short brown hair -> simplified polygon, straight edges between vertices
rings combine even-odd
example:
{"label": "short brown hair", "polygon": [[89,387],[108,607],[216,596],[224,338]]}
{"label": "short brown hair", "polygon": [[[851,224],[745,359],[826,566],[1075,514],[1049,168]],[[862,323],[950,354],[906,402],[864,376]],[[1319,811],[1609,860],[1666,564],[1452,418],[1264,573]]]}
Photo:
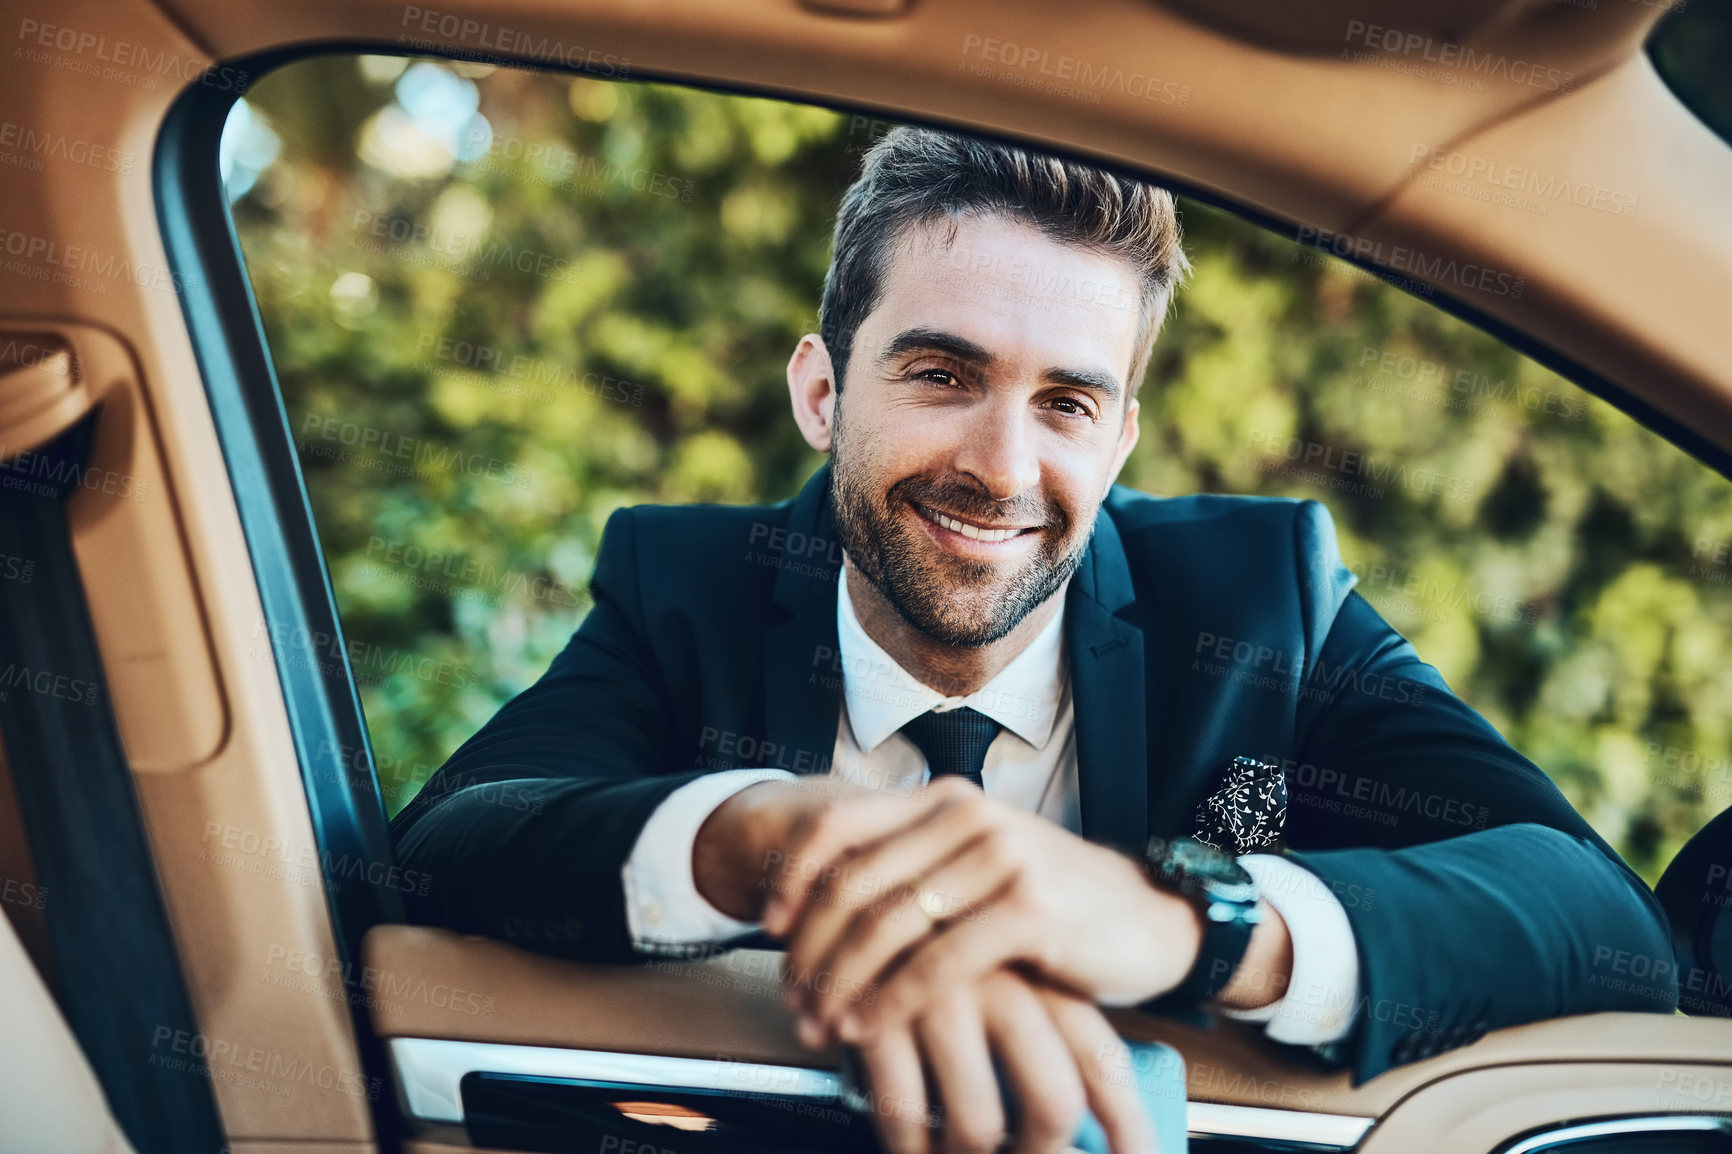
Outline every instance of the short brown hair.
{"label": "short brown hair", "polygon": [[903,126],[892,129],[865,154],[861,173],[843,196],[835,228],[833,259],[826,275],[819,317],[820,334],[832,355],[839,390],[858,326],[878,303],[883,275],[896,240],[907,227],[946,217],[956,221],[975,214],[1002,213],[1030,224],[1054,240],[1120,256],[1136,266],[1142,287],[1139,337],[1127,389],[1134,395],[1176,286],[1188,271],[1173,196],[1163,189],[1088,165],[1011,145],[925,128]]}

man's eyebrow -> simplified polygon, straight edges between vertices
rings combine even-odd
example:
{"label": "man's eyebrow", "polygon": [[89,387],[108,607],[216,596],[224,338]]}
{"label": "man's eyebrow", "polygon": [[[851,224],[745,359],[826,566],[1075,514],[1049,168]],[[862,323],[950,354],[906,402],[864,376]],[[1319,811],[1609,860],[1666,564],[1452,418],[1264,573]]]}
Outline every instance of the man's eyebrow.
{"label": "man's eyebrow", "polygon": [[1098,392],[1107,400],[1113,400],[1120,396],[1124,390],[1115,377],[1108,373],[1085,370],[1054,368],[1048,370],[1043,374],[1044,378],[1055,383]]}
{"label": "man's eyebrow", "polygon": [[[913,328],[902,332],[890,341],[878,359],[882,364],[910,352],[929,351],[944,353],[969,364],[990,364],[995,358],[987,349],[963,337],[940,330],[925,328]],[[1097,392],[1108,400],[1117,399],[1124,391],[1116,378],[1109,373],[1083,369],[1050,368],[1041,375],[1050,382]]]}
{"label": "man's eyebrow", "polygon": [[883,363],[912,351],[932,351],[944,353],[964,362],[986,364],[994,360],[992,354],[982,346],[957,335],[939,330],[924,328],[915,328],[904,331],[891,340],[878,359]]}

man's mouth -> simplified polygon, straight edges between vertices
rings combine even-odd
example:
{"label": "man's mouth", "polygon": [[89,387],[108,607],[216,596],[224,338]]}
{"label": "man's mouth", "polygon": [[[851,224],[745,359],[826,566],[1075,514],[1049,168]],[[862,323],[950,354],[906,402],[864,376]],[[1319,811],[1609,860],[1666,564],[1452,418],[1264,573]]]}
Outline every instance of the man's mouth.
{"label": "man's mouth", "polygon": [[1040,526],[989,526],[970,522],[917,503],[914,507],[922,517],[943,528],[973,540],[988,544],[1000,543],[1038,530]]}

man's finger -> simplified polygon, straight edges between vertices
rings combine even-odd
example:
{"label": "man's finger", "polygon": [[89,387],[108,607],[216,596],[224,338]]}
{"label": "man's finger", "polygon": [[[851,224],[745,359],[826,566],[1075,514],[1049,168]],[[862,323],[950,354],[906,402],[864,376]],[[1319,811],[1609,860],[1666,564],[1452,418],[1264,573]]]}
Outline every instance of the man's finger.
{"label": "man's finger", "polygon": [[989,1039],[1017,1103],[1015,1154],[1054,1154],[1067,1149],[1079,1126],[1086,1097],[1076,1063],[1048,1011],[1024,979],[1008,973],[983,989],[982,1000]]}
{"label": "man's finger", "polygon": [[762,927],[772,935],[783,936],[793,927],[813,888],[839,873],[843,856],[927,818],[931,809],[923,799],[863,791],[833,803],[821,811],[795,845],[790,847],[781,869],[766,877],[771,892],[762,916]]}
{"label": "man's finger", "polygon": [[[843,947],[861,912],[895,899],[921,884],[920,880],[980,841],[991,818],[976,787],[963,784],[975,797],[957,796],[954,788],[930,790],[934,802],[920,819],[864,846],[820,872],[820,879],[805,890],[801,906],[793,912],[789,953],[801,966],[820,967],[828,956]],[[803,847],[800,858],[810,861],[819,854]]]}
{"label": "man's finger", "polygon": [[998,898],[1007,885],[1028,863],[1023,859],[1011,838],[990,835],[977,838],[926,874],[917,887],[936,908],[936,918],[947,921],[978,920],[986,916],[986,904]]}
{"label": "man's finger", "polygon": [[919,1051],[911,1031],[905,1028],[885,1032],[871,1047],[861,1047],[860,1055],[866,1078],[866,1090],[871,1100],[873,1125],[889,1154],[930,1154],[933,1134],[927,1094]]}
{"label": "man's finger", "polygon": [[916,1022],[915,1034],[929,1077],[940,1101],[942,1122],[939,1145],[945,1154],[992,1154],[1003,1141],[1006,1130],[1005,1112],[994,1073],[983,1019],[977,999],[971,989],[938,1005]]}
{"label": "man's finger", "polygon": [[864,1045],[881,1030],[902,1025],[953,988],[978,983],[995,971],[1020,961],[1038,962],[1051,944],[1045,939],[1048,931],[1035,920],[1006,903],[994,903],[989,917],[954,924],[941,933],[923,938],[908,959],[875,988],[873,1001],[852,1006],[836,1024],[841,1038]]}
{"label": "man's finger", "polygon": [[1159,1150],[1156,1135],[1142,1103],[1130,1055],[1121,1038],[1096,1007],[1081,998],[1047,987],[1037,987],[1037,992],[1074,1059],[1081,1074],[1088,1105],[1105,1134],[1113,1154],[1144,1154]]}
{"label": "man's finger", "polygon": [[[832,953],[816,964],[836,976],[838,989],[876,989],[888,981],[893,965],[925,938],[949,932],[945,924],[960,917],[979,921],[989,917],[990,904],[1013,875],[1019,865],[992,847],[1003,846],[1003,841],[988,837],[969,842],[913,891],[904,891],[858,914],[831,945]],[[832,999],[809,998],[807,1005],[818,1026],[827,1033],[855,1005]]]}
{"label": "man's finger", "polygon": [[[842,861],[837,876],[810,890],[803,906],[797,911],[786,943],[790,962],[802,968],[827,969],[836,956],[854,947],[856,940],[867,934],[874,920],[890,916],[906,933],[906,940],[883,961],[931,930],[934,919],[914,903],[919,889],[908,881],[886,884],[872,861],[875,849]],[[932,832],[939,819],[935,817],[892,835],[887,842],[910,844],[915,853],[902,855],[937,869],[945,862],[945,856],[966,851],[968,844],[954,845],[946,832]],[[863,976],[877,977],[875,970]],[[816,1006],[806,1005],[808,1013]]]}
{"label": "man's finger", "polygon": [[[934,932],[934,921],[911,900],[904,896],[862,913],[846,929],[836,945],[837,953],[814,964],[811,970],[792,970],[826,975],[822,993],[815,982],[809,990],[796,990],[800,1015],[810,1019],[821,1038],[828,1041],[835,1023],[857,1006],[876,997],[878,987],[898,957],[917,942]],[[789,958],[796,956],[791,948]]]}

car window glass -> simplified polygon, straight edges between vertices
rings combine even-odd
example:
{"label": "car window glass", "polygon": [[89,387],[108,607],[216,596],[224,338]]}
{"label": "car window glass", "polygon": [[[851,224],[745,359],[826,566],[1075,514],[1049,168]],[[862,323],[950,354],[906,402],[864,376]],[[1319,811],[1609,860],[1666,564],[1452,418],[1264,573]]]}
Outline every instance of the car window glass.
{"label": "car window glass", "polygon": [[[887,121],[788,103],[639,82],[380,56],[330,56],[296,62],[261,80],[233,113],[223,147],[224,176],[339,606],[390,813],[398,812],[457,746],[546,668],[584,617],[600,529],[613,509],[633,503],[754,502],[788,498],[821,461],[792,426],[783,372],[797,338],[813,330],[837,198]],[[1732,800],[1732,669],[1732,485],[1613,407],[1430,303],[1424,285],[1395,283],[1188,199],[1181,210],[1193,272],[1159,341],[1142,396],[1142,438],[1120,481],[1161,496],[1206,492],[1313,497],[1329,507],[1359,592],[1502,734],[1555,778],[1573,804],[1651,882],[1686,837]]]}

